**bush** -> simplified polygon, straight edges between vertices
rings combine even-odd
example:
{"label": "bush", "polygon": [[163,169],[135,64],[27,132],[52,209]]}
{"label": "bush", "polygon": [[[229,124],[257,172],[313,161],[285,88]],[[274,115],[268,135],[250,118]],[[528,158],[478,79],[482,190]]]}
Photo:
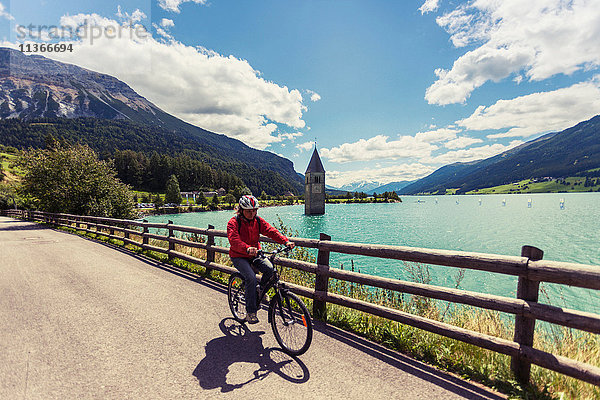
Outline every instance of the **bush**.
{"label": "bush", "polygon": [[25,152],[19,157],[18,164],[24,171],[22,187],[24,194],[32,197],[34,204],[38,209],[49,212],[67,213],[118,218],[133,218],[133,195],[128,186],[121,182],[116,176],[116,172],[110,162],[100,161],[94,151],[87,146],[78,145],[71,147],[65,147],[57,143],[52,149],[33,149]]}

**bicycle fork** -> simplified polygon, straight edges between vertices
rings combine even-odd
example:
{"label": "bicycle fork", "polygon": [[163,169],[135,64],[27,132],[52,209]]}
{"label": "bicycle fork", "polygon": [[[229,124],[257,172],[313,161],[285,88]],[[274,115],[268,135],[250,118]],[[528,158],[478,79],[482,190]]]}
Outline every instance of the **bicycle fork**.
{"label": "bicycle fork", "polygon": [[286,318],[286,313],[284,312],[285,304],[283,304],[283,299],[286,297],[282,295],[282,290],[278,289],[276,292],[269,305],[269,309],[274,308],[274,313],[268,312],[268,322],[271,323],[272,316],[279,312],[285,325],[287,326],[289,323]]}
{"label": "bicycle fork", "polygon": [[[274,309],[274,313],[268,312],[268,323],[271,323],[272,318],[272,314],[274,315],[278,312],[281,316],[284,326],[294,325],[296,322],[293,317],[293,311],[290,304],[283,304],[285,297],[281,295],[280,290],[278,290],[275,295],[271,300],[269,306],[269,310],[272,306]],[[306,328],[307,324],[308,323],[304,320],[304,316],[302,316],[303,324]],[[285,311],[287,307],[287,314]]]}

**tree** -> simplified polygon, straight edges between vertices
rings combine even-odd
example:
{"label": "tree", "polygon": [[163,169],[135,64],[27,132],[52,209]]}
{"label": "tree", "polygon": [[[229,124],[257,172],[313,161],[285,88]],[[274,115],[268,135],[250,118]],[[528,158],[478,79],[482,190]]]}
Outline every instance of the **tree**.
{"label": "tree", "polygon": [[219,204],[219,199],[216,193],[215,193],[212,198],[212,202],[215,206]]}
{"label": "tree", "polygon": [[93,150],[87,146],[78,145],[70,147],[66,147],[58,143],[51,149],[35,149],[22,153],[18,160],[18,165],[24,172],[22,187],[23,193],[32,197],[37,207],[41,210],[51,212],[57,212],[118,218],[131,218],[133,214],[133,197],[129,187],[119,180],[111,162],[101,161]]}
{"label": "tree", "polygon": [[203,193],[204,192],[199,192],[197,196],[196,197],[196,204],[199,205],[205,206],[207,204],[207,200]]}
{"label": "tree", "polygon": [[238,185],[231,191],[232,196],[236,199],[239,199],[242,195],[242,187]]}
{"label": "tree", "polygon": [[154,204],[157,209],[164,206],[165,203],[163,199],[160,195],[161,194],[156,194],[153,201]]}
{"label": "tree", "polygon": [[230,204],[232,206],[237,201],[233,194],[227,194],[224,199],[224,202]]}
{"label": "tree", "polygon": [[20,200],[15,186],[10,184],[4,183],[0,183],[0,209],[6,209],[16,207]]}
{"label": "tree", "polygon": [[165,201],[167,203],[173,203],[179,205],[182,201],[182,197],[180,192],[179,183],[177,178],[173,173],[169,178],[166,184],[166,188]]}

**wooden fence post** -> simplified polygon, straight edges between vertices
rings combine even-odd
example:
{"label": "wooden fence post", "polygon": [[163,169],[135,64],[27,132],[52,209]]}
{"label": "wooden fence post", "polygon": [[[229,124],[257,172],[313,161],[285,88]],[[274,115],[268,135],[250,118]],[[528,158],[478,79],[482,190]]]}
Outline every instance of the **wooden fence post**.
{"label": "wooden fence post", "polygon": [[208,231],[207,238],[206,260],[205,267],[207,276],[208,274],[209,276],[212,270],[209,266],[209,263],[214,262],[215,262],[215,250],[211,247],[215,245],[215,236],[209,231],[215,229],[215,227],[214,226],[209,224],[208,227],[209,233]]}
{"label": "wooden fence post", "polygon": [[[535,325],[535,318],[523,316],[516,316],[515,321],[514,341],[521,345],[532,346],[534,337]],[[537,302],[539,294],[539,281],[529,280],[527,273],[523,276],[519,276],[517,292],[517,298],[526,301]],[[511,367],[518,381],[523,384],[528,384],[530,379],[531,363],[525,360],[521,356],[511,358]],[[537,261],[543,259],[543,251],[538,248],[531,246],[522,246],[521,257],[527,257],[528,261]]]}
{"label": "wooden fence post", "polygon": [[[320,245],[318,248],[317,263],[317,270],[315,282],[315,295],[319,294],[326,295],[328,291],[329,271],[329,256],[330,252],[327,250],[323,250]],[[318,319],[325,321],[327,316],[326,307],[326,301],[317,299],[316,295],[313,304],[313,316]],[[321,233],[320,238],[321,241],[327,241],[331,240],[331,236]]]}
{"label": "wooden fence post", "polygon": [[149,222],[145,219],[143,219],[143,223],[142,228],[143,226],[142,239],[142,247],[143,249],[144,245],[148,245],[149,239],[148,241],[148,237],[146,236],[149,232],[148,226],[146,224]]}
{"label": "wooden fence post", "polygon": [[[174,257],[172,253],[175,249],[175,243],[171,240],[174,236],[174,232],[172,227],[170,226],[168,228],[168,260],[171,261]],[[173,225],[173,220],[168,220],[168,225]]]}

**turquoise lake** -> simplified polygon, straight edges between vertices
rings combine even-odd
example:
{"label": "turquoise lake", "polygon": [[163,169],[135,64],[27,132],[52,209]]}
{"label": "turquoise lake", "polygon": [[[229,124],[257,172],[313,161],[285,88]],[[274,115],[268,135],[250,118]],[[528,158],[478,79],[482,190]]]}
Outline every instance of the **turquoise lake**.
{"label": "turquoise lake", "polygon": [[[596,265],[600,268],[600,193],[560,193],[556,194],[535,194],[402,197],[402,203],[326,205],[326,214],[321,216],[304,216],[304,205],[260,208],[259,215],[278,228],[278,216],[296,236],[317,239],[322,231],[337,241],[393,245],[499,254],[519,256],[522,245],[531,245],[544,250],[544,260],[562,261]],[[600,292],[551,284],[543,284],[550,299],[541,293],[540,302],[565,307],[600,313]],[[350,269],[351,263],[359,272],[399,279],[409,279],[402,261],[382,260],[366,257],[331,254],[331,266]],[[516,297],[517,277],[467,270],[459,288],[511,297]],[[172,214],[147,217],[150,222],[167,222],[170,218],[175,224],[205,228],[210,224],[223,231],[234,212],[230,211]],[[454,287],[457,268],[430,266],[432,284]]]}

